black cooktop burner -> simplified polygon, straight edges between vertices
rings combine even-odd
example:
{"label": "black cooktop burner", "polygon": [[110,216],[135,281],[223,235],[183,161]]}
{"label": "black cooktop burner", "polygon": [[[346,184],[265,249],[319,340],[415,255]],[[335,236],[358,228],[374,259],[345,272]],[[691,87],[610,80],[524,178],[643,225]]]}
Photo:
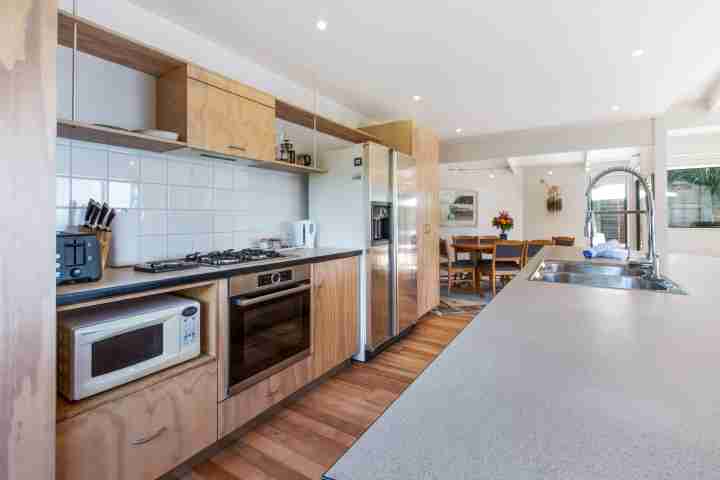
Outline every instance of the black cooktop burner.
{"label": "black cooktop burner", "polygon": [[214,266],[218,267],[286,257],[287,256],[271,250],[253,249],[245,249],[241,250],[233,250],[217,251],[206,253],[196,252],[188,255],[183,259],[156,261],[143,263],[135,266],[134,270],[149,273],[160,273],[192,269],[202,265],[207,266]]}
{"label": "black cooktop burner", "polygon": [[258,249],[245,249],[241,250],[234,250],[216,251],[203,254],[197,252],[189,255],[186,258],[187,261],[195,261],[204,265],[218,266],[231,265],[271,259],[280,258],[284,258],[285,256],[275,251]]}

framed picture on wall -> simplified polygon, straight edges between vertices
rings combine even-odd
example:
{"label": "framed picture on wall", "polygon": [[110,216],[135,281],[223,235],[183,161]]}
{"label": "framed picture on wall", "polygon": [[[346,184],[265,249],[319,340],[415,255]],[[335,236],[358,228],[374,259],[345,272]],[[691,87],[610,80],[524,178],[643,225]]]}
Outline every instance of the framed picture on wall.
{"label": "framed picture on wall", "polygon": [[441,226],[448,227],[475,227],[477,224],[477,191],[440,190],[440,196],[441,218]]}

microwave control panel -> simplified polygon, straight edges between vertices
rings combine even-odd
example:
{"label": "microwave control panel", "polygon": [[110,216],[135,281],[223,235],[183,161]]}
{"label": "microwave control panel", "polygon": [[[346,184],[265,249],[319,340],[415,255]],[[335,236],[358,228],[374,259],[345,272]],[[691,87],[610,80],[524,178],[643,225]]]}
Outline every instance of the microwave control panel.
{"label": "microwave control panel", "polygon": [[199,340],[198,335],[198,324],[199,322],[197,314],[189,317],[184,316],[182,319],[182,345],[187,346],[191,345]]}

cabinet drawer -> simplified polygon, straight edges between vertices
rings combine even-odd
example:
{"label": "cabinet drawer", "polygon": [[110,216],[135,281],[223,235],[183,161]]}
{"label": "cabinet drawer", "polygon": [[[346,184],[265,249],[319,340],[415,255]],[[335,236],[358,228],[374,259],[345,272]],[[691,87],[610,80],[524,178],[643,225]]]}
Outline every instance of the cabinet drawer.
{"label": "cabinet drawer", "polygon": [[57,425],[56,467],[58,480],[79,480],[92,479],[123,480],[154,479],[165,473],[217,440],[217,363],[213,362],[121,399],[109,403]]}
{"label": "cabinet drawer", "polygon": [[289,396],[307,384],[311,380],[310,369],[311,356],[294,364],[290,367],[223,401],[220,405],[219,417],[220,435],[222,437],[241,427],[251,420],[271,407]]}

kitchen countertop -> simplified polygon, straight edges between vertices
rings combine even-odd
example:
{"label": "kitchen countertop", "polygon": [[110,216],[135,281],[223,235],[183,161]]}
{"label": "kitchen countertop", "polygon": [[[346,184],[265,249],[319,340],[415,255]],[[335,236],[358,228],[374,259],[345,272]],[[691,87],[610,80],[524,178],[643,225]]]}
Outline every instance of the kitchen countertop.
{"label": "kitchen countertop", "polygon": [[626,291],[527,281],[530,274],[542,259],[583,260],[578,248],[548,247],[532,260],[529,266],[497,296],[325,475],[332,480],[459,479],[527,480],[532,479],[634,480],[645,479],[720,479],[720,384],[715,377],[720,360],[720,323],[718,302],[720,258],[673,254],[664,259],[662,271],[690,294],[686,296],[644,291]]}
{"label": "kitchen countertop", "polygon": [[298,249],[282,252],[292,256],[288,258],[221,267],[203,266],[189,270],[153,274],[134,271],[132,267],[124,268],[110,268],[105,271],[101,280],[97,282],[70,284],[57,287],[57,306],[63,306],[120,295],[208,280],[223,278],[245,273],[249,273],[307,263],[314,263],[361,255],[362,250],[323,248],[314,249]]}

